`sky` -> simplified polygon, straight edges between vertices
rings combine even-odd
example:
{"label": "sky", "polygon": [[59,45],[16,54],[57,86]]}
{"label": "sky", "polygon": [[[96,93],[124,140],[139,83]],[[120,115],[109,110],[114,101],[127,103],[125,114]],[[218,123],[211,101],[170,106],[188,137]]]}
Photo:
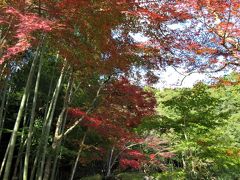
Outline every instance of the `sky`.
{"label": "sky", "polygon": [[163,88],[167,88],[186,87],[191,87],[195,84],[200,81],[208,83],[214,78],[212,77],[218,77],[222,76],[226,74],[226,72],[210,73],[212,74],[202,73],[196,73],[190,74],[190,75],[185,77],[183,74],[184,70],[179,68],[177,71],[172,67],[170,67],[170,66],[166,68],[166,71],[160,71],[156,73],[160,75],[160,79],[159,82],[153,87],[161,89]]}

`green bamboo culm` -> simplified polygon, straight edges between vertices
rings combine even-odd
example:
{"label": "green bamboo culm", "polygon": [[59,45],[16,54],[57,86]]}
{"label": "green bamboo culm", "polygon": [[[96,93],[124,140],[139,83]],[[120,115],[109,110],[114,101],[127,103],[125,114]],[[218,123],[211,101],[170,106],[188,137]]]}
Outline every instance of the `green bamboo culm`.
{"label": "green bamboo culm", "polygon": [[65,60],[63,66],[63,67],[54,92],[51,102],[49,106],[48,112],[44,124],[45,122],[45,126],[43,128],[41,142],[41,150],[40,154],[41,158],[40,162],[40,166],[38,166],[37,177],[36,179],[41,180],[42,180],[44,167],[45,163],[46,156],[47,150],[47,142],[50,131],[50,129],[52,122],[58,97],[61,87],[65,70],[67,65]]}
{"label": "green bamboo culm", "polygon": [[27,138],[27,143],[25,156],[24,161],[24,167],[23,176],[23,180],[27,180],[28,178],[29,159],[31,149],[31,145],[33,133],[34,122],[35,118],[35,113],[37,101],[39,85],[40,81],[42,67],[43,63],[43,58],[42,60],[43,53],[41,53],[40,61],[39,63],[38,72],[35,85],[33,101],[31,112],[30,122],[29,126],[29,130]]}
{"label": "green bamboo culm", "polygon": [[7,157],[5,169],[4,173],[3,180],[9,180],[9,175],[11,171],[12,162],[17,138],[17,134],[21,121],[24,111],[24,109],[28,95],[29,94],[31,85],[38,59],[39,51],[39,46],[36,51],[36,53],[33,59],[33,61],[31,67],[26,84],[23,95],[22,97],[20,106],[18,112],[17,118],[15,122],[14,128],[12,133],[11,138],[9,142],[9,149]]}

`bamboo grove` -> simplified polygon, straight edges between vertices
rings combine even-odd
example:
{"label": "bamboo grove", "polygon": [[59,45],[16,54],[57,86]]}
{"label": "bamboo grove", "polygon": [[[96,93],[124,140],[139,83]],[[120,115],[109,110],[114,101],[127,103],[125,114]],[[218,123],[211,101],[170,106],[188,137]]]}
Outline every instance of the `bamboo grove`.
{"label": "bamboo grove", "polygon": [[[0,147],[1,161],[0,178],[4,180],[14,179],[33,180],[76,179],[78,169],[82,169],[82,176],[86,175],[84,171],[94,174],[101,173],[107,178],[113,178],[113,172],[124,170],[141,170],[146,173],[151,163],[155,162],[158,166],[159,171],[164,172],[166,165],[176,156],[169,148],[163,138],[151,137],[139,132],[138,128],[142,125],[143,119],[156,116],[158,103],[156,99],[156,92],[142,87],[157,84],[161,77],[157,72],[169,66],[184,69],[186,74],[227,71],[233,71],[238,72],[240,53],[239,39],[240,33],[240,0],[176,0],[172,1],[164,0],[45,0],[0,0],[0,7]],[[154,154],[158,154],[159,158],[157,161]]]}

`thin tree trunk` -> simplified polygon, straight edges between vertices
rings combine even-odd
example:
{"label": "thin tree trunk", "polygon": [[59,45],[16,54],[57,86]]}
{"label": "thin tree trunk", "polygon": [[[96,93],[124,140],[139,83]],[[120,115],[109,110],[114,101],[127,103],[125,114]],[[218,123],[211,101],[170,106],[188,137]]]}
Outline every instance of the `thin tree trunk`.
{"label": "thin tree trunk", "polygon": [[56,104],[61,87],[64,73],[65,71],[66,66],[66,62],[65,61],[60,75],[60,76],[51,101],[47,115],[46,120],[46,124],[45,128],[43,128],[44,131],[42,135],[43,135],[43,140],[42,144],[43,150],[41,154],[41,158],[40,165],[38,171],[37,179],[40,180],[42,180],[43,172],[45,163],[45,159],[47,151],[47,144],[48,138],[50,131],[50,130],[52,123],[53,117],[55,110]]}
{"label": "thin tree trunk", "polygon": [[[54,141],[59,143],[55,144],[58,146],[55,148],[57,152],[58,155],[58,153],[62,139],[67,135],[81,122],[84,117],[84,116],[82,117],[73,124],[75,125],[73,125],[65,131],[63,127],[62,129],[60,134],[55,134],[54,140],[56,140]],[[100,94],[101,89],[103,88],[106,83],[110,80],[110,75],[109,78],[101,84],[96,94],[95,98],[94,98],[90,107],[87,111],[86,114],[89,114],[94,108],[95,103],[97,100]],[[53,180],[56,173],[55,173],[57,161],[57,157],[55,157],[53,164],[53,171],[51,176],[51,180]],[[65,127],[66,116],[65,115],[64,121],[64,125],[62,126]],[[31,178],[30,180],[32,180]]]}
{"label": "thin tree trunk", "polygon": [[[53,86],[54,73],[56,73],[55,70],[52,72],[51,78],[52,77],[50,82],[49,89],[47,97],[47,101],[45,102],[47,102],[44,114],[44,118],[45,120],[47,115],[50,102],[48,101],[50,101],[50,97],[52,92]],[[58,59],[58,55],[57,58],[55,59]]]}
{"label": "thin tree trunk", "polygon": [[[57,166],[58,158],[59,157],[61,152],[60,153],[62,141],[65,139],[60,139],[58,144],[56,148],[56,154],[54,158],[52,171],[51,176],[51,180],[54,180],[56,172],[57,172],[56,170]],[[61,130],[61,134],[64,133],[64,130],[67,118],[67,113],[65,113],[63,125],[63,128]]]}
{"label": "thin tree trunk", "polygon": [[4,125],[4,109],[6,112],[6,106],[7,102],[6,104],[8,97],[7,99],[8,88],[8,84],[6,79],[5,82],[5,83],[2,95],[2,98],[0,110],[0,143],[1,141],[1,137]]}
{"label": "thin tree trunk", "polygon": [[[87,115],[92,112],[92,111],[94,108],[96,102],[100,95],[101,90],[102,90],[106,83],[110,80],[111,76],[109,76],[108,79],[103,82],[99,87],[95,97],[92,102],[90,107],[89,108],[86,112],[86,116]],[[82,116],[82,117],[78,119],[75,123],[66,130],[63,132],[65,133],[63,133],[57,137],[58,140],[62,139],[64,137],[74,130],[77,126],[84,118],[84,116]]]}
{"label": "thin tree trunk", "polygon": [[[186,172],[187,169],[187,165],[186,161],[188,154],[187,152],[182,152],[182,156],[183,168]],[[184,117],[183,121],[184,119],[184,126],[183,131],[184,137],[186,142],[188,142],[188,137],[186,133],[186,127],[187,129],[186,124],[186,117]]]}
{"label": "thin tree trunk", "polygon": [[187,165],[186,164],[185,157],[185,153],[183,152],[181,153],[182,157],[183,168],[186,172]]}
{"label": "thin tree trunk", "polygon": [[18,166],[20,166],[21,168],[22,162],[22,157],[24,150],[24,149],[26,145],[26,139],[25,142],[21,144],[21,148],[20,146],[17,158],[15,165],[13,174],[12,179],[12,180],[20,178],[18,179],[23,179],[19,177],[23,176],[22,175],[21,169],[19,172],[19,175],[17,175],[18,171]]}
{"label": "thin tree trunk", "polygon": [[9,100],[9,95],[11,91],[11,86],[10,86],[7,93],[7,97],[4,111],[2,119],[2,128],[0,130],[0,144],[1,142],[3,129],[6,118],[7,111]]}
{"label": "thin tree trunk", "polygon": [[30,180],[33,180],[35,176],[35,172],[38,164],[39,154],[40,150],[39,152],[39,147],[38,150],[36,154],[36,157],[35,157],[32,169],[30,177]]}
{"label": "thin tree trunk", "polygon": [[[66,94],[64,100],[64,102],[62,110],[58,118],[56,125],[56,127],[53,139],[52,147],[52,151],[54,155],[54,160],[58,155],[58,151],[57,153],[58,146],[60,146],[61,141],[58,141],[57,137],[58,137],[61,132],[61,129],[63,129],[63,127],[65,116],[68,106],[70,102],[70,96],[72,87],[73,77],[71,72],[70,75],[67,87]],[[55,169],[51,168],[51,166],[52,156],[49,156],[47,161],[44,173],[44,180],[48,180],[51,172],[51,170],[54,175],[55,173]]]}
{"label": "thin tree trunk", "polygon": [[28,112],[27,110],[28,108],[29,94],[28,95],[25,108],[25,113],[24,117],[23,126],[22,130],[21,137],[20,145],[18,153],[17,158],[14,169],[13,174],[12,180],[13,179],[16,177],[18,177],[17,173],[18,171],[18,165],[21,164],[23,151],[24,151],[24,146],[25,136],[25,132],[27,117]]}
{"label": "thin tree trunk", "polygon": [[8,86],[7,80],[5,80],[4,83],[4,87],[2,93],[1,91],[2,97],[2,99],[0,109],[0,129],[2,126],[2,122],[4,109],[5,105],[7,92]]}
{"label": "thin tree trunk", "polygon": [[6,63],[2,66],[1,64],[0,67],[0,78],[1,80],[3,76],[4,76],[6,68],[7,68],[7,63]]}
{"label": "thin tree trunk", "polygon": [[70,180],[73,180],[76,170],[79,159],[84,146],[84,144],[87,132],[85,132],[81,143],[80,148],[79,150],[74,164],[71,175]]}
{"label": "thin tree trunk", "polygon": [[[42,135],[41,136],[39,146],[37,150],[37,152],[35,156],[33,165],[31,171],[30,180],[33,180],[34,179],[36,170],[38,165],[39,165],[39,161],[38,161],[41,151],[40,153],[42,144],[42,140],[41,142],[42,139],[41,139],[43,135]],[[53,71],[52,76],[49,87],[48,96],[47,94],[47,99],[46,103],[47,102],[44,114],[44,119],[46,119],[49,107],[49,106],[51,102],[49,102],[51,93],[52,92],[53,82],[54,72],[56,71]],[[44,121],[43,128],[43,130],[45,126],[46,128],[46,121]],[[58,59],[58,55],[57,54],[56,60]],[[45,132],[43,131],[42,131],[42,134]]]}
{"label": "thin tree trunk", "polygon": [[28,178],[29,159],[31,149],[31,145],[32,141],[33,132],[35,117],[35,113],[37,101],[39,85],[40,81],[42,65],[43,65],[42,54],[40,60],[39,64],[37,77],[35,85],[33,101],[31,112],[31,116],[30,120],[29,129],[27,140],[27,144],[25,156],[24,161],[24,167],[23,176],[23,180],[27,180]]}
{"label": "thin tree trunk", "polygon": [[8,145],[5,152],[4,157],[1,164],[0,175],[0,179],[2,176],[2,175],[4,168],[6,162],[9,149],[10,145],[9,143]]}
{"label": "thin tree trunk", "polygon": [[11,170],[12,163],[13,157],[14,152],[16,143],[17,135],[17,134],[22,117],[23,116],[24,108],[31,85],[35,69],[37,63],[38,55],[39,50],[37,48],[37,51],[32,63],[32,65],[29,74],[25,89],[22,98],[18,113],[17,117],[12,134],[12,138],[10,140],[9,144],[10,144],[8,156],[7,158],[5,170],[3,180],[9,180],[9,177]]}
{"label": "thin tree trunk", "polygon": [[108,164],[107,176],[108,178],[111,174],[111,169],[112,159],[114,151],[114,145],[111,150],[111,151]]}
{"label": "thin tree trunk", "polygon": [[5,107],[2,119],[2,128],[0,130],[0,144],[1,142],[2,134],[3,130],[6,117],[7,110],[9,102],[9,95],[11,91],[11,87],[10,86],[7,93],[6,104],[5,102]]}

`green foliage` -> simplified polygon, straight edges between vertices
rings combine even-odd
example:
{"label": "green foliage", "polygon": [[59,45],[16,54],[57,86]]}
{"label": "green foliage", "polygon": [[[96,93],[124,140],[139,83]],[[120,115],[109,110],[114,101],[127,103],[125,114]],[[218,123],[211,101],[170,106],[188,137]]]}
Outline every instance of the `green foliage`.
{"label": "green foliage", "polygon": [[[144,119],[143,123],[136,129],[137,132],[145,135],[150,134],[154,134],[168,141],[170,150],[175,153],[175,157],[168,162],[168,167],[164,173],[160,173],[154,177],[161,179],[209,179],[213,178],[224,179],[231,179],[238,178],[240,174],[239,170],[240,166],[240,141],[239,137],[240,129],[240,93],[240,85],[224,87],[226,86],[220,86],[216,88],[212,88],[202,83],[198,83],[193,88],[171,89],[167,89],[155,92],[158,102],[158,115]],[[234,81],[234,76],[230,76],[231,81]]]}
{"label": "green foliage", "polygon": [[156,173],[152,175],[155,178],[153,179],[160,180],[176,180],[174,179],[181,180],[185,180],[186,173],[182,170],[177,170],[173,171],[167,171],[163,173]]}
{"label": "green foliage", "polygon": [[128,172],[124,173],[121,173],[116,176],[117,179],[122,180],[131,180],[129,179],[134,180],[141,180],[145,178],[143,177],[147,175],[146,174],[138,172]]}
{"label": "green foliage", "polygon": [[102,179],[101,175],[97,174],[97,175],[86,177],[81,178],[80,180],[102,180]]}

